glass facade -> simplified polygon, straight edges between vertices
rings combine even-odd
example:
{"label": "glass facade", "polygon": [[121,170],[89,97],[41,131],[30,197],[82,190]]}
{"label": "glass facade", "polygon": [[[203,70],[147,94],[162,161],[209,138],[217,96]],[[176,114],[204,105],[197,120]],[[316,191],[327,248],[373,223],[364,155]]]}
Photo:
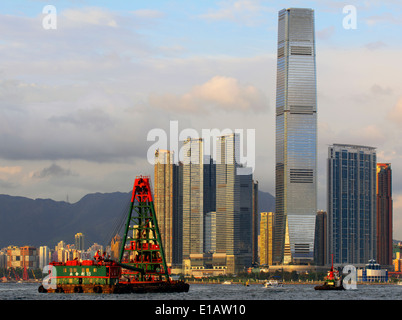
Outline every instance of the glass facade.
{"label": "glass facade", "polygon": [[377,166],[377,260],[380,265],[392,265],[392,240],[393,230],[392,226],[393,222],[392,177],[391,163],[378,163]]}
{"label": "glass facade", "polygon": [[272,261],[273,256],[272,251],[273,245],[272,247],[273,233],[274,217],[274,213],[270,212],[261,212],[260,231],[260,265],[273,265],[273,259]]}
{"label": "glass facade", "polygon": [[183,229],[182,233],[183,245],[182,249],[183,259],[189,259],[191,254],[203,254],[204,236],[204,188],[203,145],[203,139],[191,139],[189,138],[183,142],[183,191]]}
{"label": "glass facade", "polygon": [[162,239],[167,264],[171,266],[173,259],[173,244],[172,240],[173,226],[173,162],[173,153],[167,150],[161,150],[157,149],[155,153],[154,176],[155,185],[154,189],[155,207],[155,211],[157,216],[160,234]]}
{"label": "glass facade", "polygon": [[278,33],[277,70],[276,118],[276,210],[274,244],[274,262],[279,263],[308,263],[314,259],[314,239],[317,202],[316,178],[317,144],[317,118],[316,77],[314,19],[314,13],[313,9],[291,8],[279,11]]}
{"label": "glass facade", "polygon": [[204,252],[207,253],[215,253],[216,251],[216,212],[209,212],[205,214],[204,229],[205,227],[204,238]]}
{"label": "glass facade", "polygon": [[238,134],[232,134],[218,137],[217,148],[216,175],[216,253],[223,253],[231,257],[233,270],[237,270],[238,267],[251,266],[252,258],[252,234],[253,186],[252,174],[246,175],[241,175],[237,174],[237,168],[241,167],[238,161],[240,154],[240,138]]}
{"label": "glass facade", "polygon": [[332,255],[334,263],[343,264],[363,264],[376,257],[376,155],[375,148],[362,146],[335,144],[329,147],[328,162],[328,199],[329,251],[328,258]]}

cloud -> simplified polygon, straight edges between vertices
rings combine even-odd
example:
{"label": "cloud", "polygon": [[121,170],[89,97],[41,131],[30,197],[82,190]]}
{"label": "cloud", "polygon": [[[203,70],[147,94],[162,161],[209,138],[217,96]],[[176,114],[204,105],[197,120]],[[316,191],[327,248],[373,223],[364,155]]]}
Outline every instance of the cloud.
{"label": "cloud", "polygon": [[376,42],[371,42],[366,44],[365,47],[366,48],[370,50],[374,50],[382,48],[388,46],[382,41],[374,41]]}
{"label": "cloud", "polygon": [[373,147],[375,147],[382,146],[386,140],[386,135],[383,131],[378,125],[374,124],[370,124],[364,125],[363,123],[363,126],[355,129],[350,130],[350,138],[348,139],[354,139],[357,143],[357,141],[361,141],[362,142],[356,144],[358,144],[369,145]]}
{"label": "cloud", "polygon": [[249,26],[254,26],[263,22],[264,22],[263,13],[268,11],[272,13],[272,9],[262,6],[259,1],[243,0],[238,0],[236,1],[221,1],[219,4],[219,9],[211,10],[207,13],[199,15],[200,18],[211,21],[231,21],[236,23],[243,24]]}
{"label": "cloud", "polygon": [[22,167],[20,166],[3,166],[5,167],[0,167],[0,179],[5,180],[3,179],[7,179],[10,176],[20,173],[22,171]]}
{"label": "cloud", "polygon": [[67,9],[62,12],[62,16],[67,19],[66,23],[77,28],[86,25],[92,25],[114,27],[118,26],[115,15],[110,11],[95,7],[86,7],[88,8],[74,9]]}
{"label": "cloud", "polygon": [[181,95],[167,94],[160,95],[156,94],[150,95],[149,100],[151,105],[157,108],[172,110],[191,113],[201,113],[208,112],[212,110],[236,111],[244,112],[255,111],[260,111],[267,108],[267,102],[262,92],[252,85],[243,85],[235,78],[220,76],[215,76],[205,83],[201,85],[195,86],[187,93]]}
{"label": "cloud", "polygon": [[398,25],[402,23],[400,17],[395,17],[395,15],[391,12],[384,12],[384,13],[377,15],[373,15],[365,19],[366,23],[370,26],[373,26],[379,24],[389,24]]}
{"label": "cloud", "polygon": [[335,31],[335,27],[333,26],[329,26],[329,27],[316,31],[316,38],[322,40],[326,40],[330,38],[334,35]]}
{"label": "cloud", "polygon": [[53,116],[49,118],[49,121],[60,124],[70,124],[76,127],[91,127],[98,131],[105,129],[106,127],[113,126],[113,122],[110,117],[105,111],[100,108],[93,108],[89,109],[80,109],[73,113],[65,114],[66,115]]}
{"label": "cloud", "polygon": [[402,124],[402,98],[400,98],[397,102],[396,104],[388,114],[388,119],[394,123],[399,125]]}
{"label": "cloud", "polygon": [[30,177],[37,179],[41,179],[51,177],[55,177],[72,176],[76,175],[69,169],[65,169],[58,165],[54,163],[53,164],[39,171],[33,172]]}
{"label": "cloud", "polygon": [[138,18],[144,18],[151,19],[164,17],[165,14],[162,12],[157,10],[147,9],[140,9],[132,12],[132,14]]}
{"label": "cloud", "polygon": [[384,87],[377,84],[374,84],[370,89],[371,92],[376,95],[389,95],[393,93],[393,92],[392,88],[388,87]]}

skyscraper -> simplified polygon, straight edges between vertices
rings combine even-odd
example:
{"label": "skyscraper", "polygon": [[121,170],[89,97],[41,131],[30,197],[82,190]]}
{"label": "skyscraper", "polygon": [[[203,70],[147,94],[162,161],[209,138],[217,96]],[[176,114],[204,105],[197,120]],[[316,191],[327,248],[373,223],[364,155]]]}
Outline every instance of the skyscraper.
{"label": "skyscraper", "polygon": [[324,265],[329,262],[328,255],[328,229],[327,212],[321,210],[317,212],[316,220],[315,243],[315,248],[314,252],[316,265]]}
{"label": "skyscraper", "polygon": [[43,270],[44,267],[48,265],[50,261],[50,257],[51,253],[50,248],[46,246],[40,246],[39,249],[39,268]]}
{"label": "skyscraper", "polygon": [[242,167],[239,162],[240,156],[240,136],[237,134],[228,134],[217,138],[216,183],[216,252],[219,254],[226,254],[226,259],[229,273],[233,273],[246,266],[251,266],[252,258],[252,226],[253,194],[253,185],[252,174],[243,174],[239,175],[237,169]]}
{"label": "skyscraper", "polygon": [[273,245],[273,233],[274,217],[274,213],[270,212],[261,212],[260,233],[260,265],[273,265],[273,251],[272,253]]}
{"label": "skyscraper", "polygon": [[183,151],[183,233],[182,237],[183,241],[183,260],[187,260],[190,259],[190,254],[203,254],[204,236],[204,183],[203,150],[203,139],[191,139],[189,138],[184,141],[182,149]]}
{"label": "skyscraper", "polygon": [[155,153],[154,176],[154,185],[155,211],[157,216],[160,234],[161,236],[167,264],[171,266],[173,258],[173,213],[173,154],[168,150],[161,150],[157,149]]}
{"label": "skyscraper", "polygon": [[158,225],[162,240],[167,264],[170,266],[181,265],[182,261],[182,209],[182,163],[173,164],[173,151],[157,149],[155,153],[154,176],[154,197],[155,209],[158,220]]}
{"label": "skyscraper", "polygon": [[365,264],[371,259],[376,259],[376,164],[376,152],[374,147],[335,144],[329,147],[328,160],[328,193],[327,197],[328,201],[329,247],[329,258],[333,254],[333,263],[344,264]]}
{"label": "skyscraper", "polygon": [[83,234],[82,233],[78,233],[76,234],[75,235],[75,249],[80,251],[84,251],[85,249],[85,238]]}
{"label": "skyscraper", "polygon": [[253,182],[252,195],[252,232],[251,230],[252,236],[252,263],[253,265],[257,265],[259,264],[258,243],[258,237],[259,233],[260,223],[258,208],[258,181],[254,180]]}
{"label": "skyscraper", "polygon": [[390,163],[378,163],[377,166],[377,262],[381,265],[392,265],[392,231],[393,211],[392,188],[392,172]]}
{"label": "skyscraper", "polygon": [[[276,206],[274,245],[274,262],[279,263],[293,262],[298,263],[304,263],[313,261],[315,222],[317,209],[316,170],[317,113],[314,14],[312,9],[291,8],[279,11],[277,61],[276,118]],[[284,249],[288,238],[287,250]]]}

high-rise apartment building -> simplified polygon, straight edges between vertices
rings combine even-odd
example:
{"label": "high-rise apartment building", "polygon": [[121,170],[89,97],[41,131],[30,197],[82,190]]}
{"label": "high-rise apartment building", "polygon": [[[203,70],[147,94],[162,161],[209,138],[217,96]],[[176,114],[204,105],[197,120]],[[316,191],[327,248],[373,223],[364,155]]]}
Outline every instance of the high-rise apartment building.
{"label": "high-rise apartment building", "polygon": [[111,259],[119,260],[117,259],[119,259],[121,244],[122,246],[122,241],[120,235],[116,234],[112,239],[111,241],[110,248]]}
{"label": "high-rise apartment building", "polygon": [[376,152],[374,147],[340,144],[333,144],[328,151],[328,191],[327,198],[328,202],[329,250],[328,259],[333,255],[333,262],[337,264],[364,264],[372,259],[376,259],[377,246],[376,241]]}
{"label": "high-rise apartment building", "polygon": [[377,262],[381,265],[392,265],[393,250],[392,235],[393,230],[392,226],[393,222],[393,211],[392,188],[392,172],[390,163],[378,163],[377,166]]}
{"label": "high-rise apartment building", "polygon": [[277,54],[276,124],[276,209],[274,247],[274,262],[279,263],[307,263],[313,260],[315,224],[317,205],[316,169],[317,117],[315,43],[314,11],[311,9],[292,8],[279,11]]}
{"label": "high-rise apartment building", "polygon": [[10,268],[25,268],[23,267],[35,269],[39,267],[39,257],[37,248],[30,246],[16,247],[18,246],[8,246],[7,249],[7,267]]}
{"label": "high-rise apartment building", "polygon": [[80,251],[84,251],[85,249],[85,237],[82,233],[79,233],[75,234],[75,249]]}
{"label": "high-rise apartment building", "polygon": [[43,270],[44,267],[48,265],[50,261],[51,253],[50,248],[46,246],[40,246],[39,249],[39,268]]}
{"label": "high-rise apartment building", "polygon": [[177,165],[173,163],[173,152],[168,150],[161,150],[157,149],[155,153],[154,174],[154,199],[155,209],[158,220],[158,225],[161,236],[165,254],[167,265],[171,266],[181,264],[182,248],[182,195],[181,191],[182,185],[182,167],[181,162]]}
{"label": "high-rise apartment building", "polygon": [[204,188],[203,145],[203,139],[193,139],[189,138],[183,142],[182,151],[183,149],[183,189],[183,233],[182,237],[183,245],[183,260],[189,260],[191,254],[203,254],[204,236]]}
{"label": "high-rise apartment building", "polygon": [[167,264],[171,265],[172,261],[173,247],[173,236],[172,238],[173,230],[173,155],[170,151],[157,149],[155,153],[154,174],[154,197],[155,211],[158,221],[158,225]]}

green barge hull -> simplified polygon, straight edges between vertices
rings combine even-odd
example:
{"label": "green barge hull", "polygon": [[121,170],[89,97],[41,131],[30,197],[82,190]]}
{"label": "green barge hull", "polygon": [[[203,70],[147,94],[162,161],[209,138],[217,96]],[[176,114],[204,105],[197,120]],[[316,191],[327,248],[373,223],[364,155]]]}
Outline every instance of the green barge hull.
{"label": "green barge hull", "polygon": [[[106,293],[110,294],[133,293],[164,292],[188,292],[189,288],[188,284],[182,281],[154,281],[121,281],[121,276],[124,265],[114,262],[104,262],[97,264],[91,261],[84,261],[82,264],[74,263],[74,261],[69,261],[65,264],[53,263],[49,275],[38,289],[39,293]],[[132,268],[130,265],[125,267]]]}

